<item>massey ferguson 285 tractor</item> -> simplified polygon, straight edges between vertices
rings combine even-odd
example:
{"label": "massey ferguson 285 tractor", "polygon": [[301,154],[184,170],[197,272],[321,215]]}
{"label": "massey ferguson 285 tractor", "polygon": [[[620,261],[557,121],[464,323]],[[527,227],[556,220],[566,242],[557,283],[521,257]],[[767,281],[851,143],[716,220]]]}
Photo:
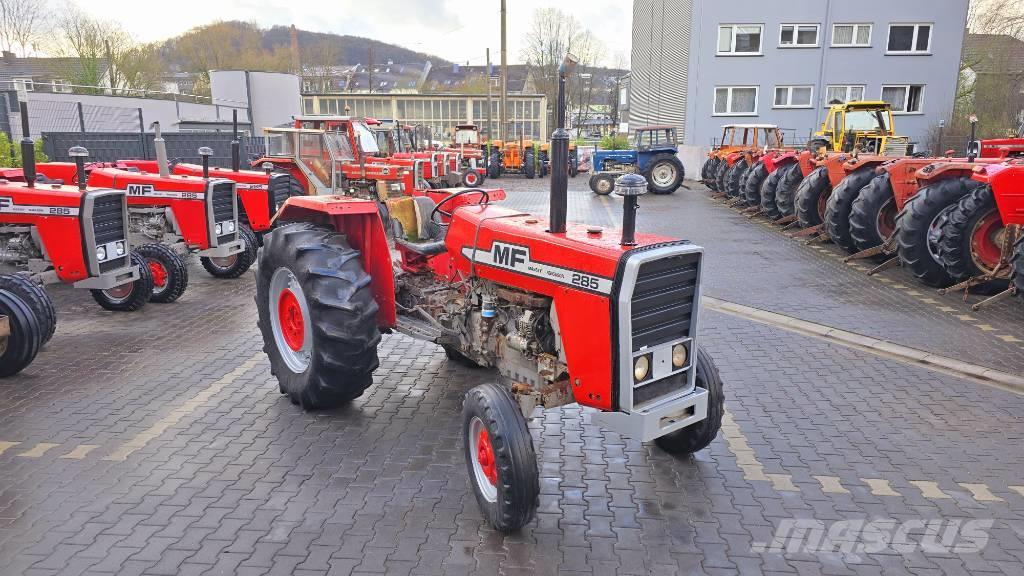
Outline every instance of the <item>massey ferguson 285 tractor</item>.
{"label": "massey ferguson 285 tractor", "polygon": [[501,383],[484,383],[466,392],[461,417],[469,479],[487,521],[500,531],[517,530],[533,518],[538,502],[539,478],[534,445],[525,421],[536,407],[550,408],[573,403],[598,409],[593,421],[680,455],[705,448],[718,434],[723,413],[722,384],[712,359],[696,342],[703,250],[687,241],[634,232],[638,196],[647,191],[647,182],[638,174],[623,176],[617,187],[625,202],[622,232],[566,223],[569,133],[564,128],[564,81],[573,60],[568,56],[560,69],[557,131],[553,134],[550,218],[546,219],[490,204],[486,190],[462,189],[435,202],[426,196],[398,199],[417,204],[418,233],[394,239],[398,260],[394,261],[376,203],[344,196],[309,196],[288,198],[278,217],[287,223],[267,234],[259,256],[256,303],[264,347],[282,392],[306,409],[331,408],[359,397],[372,383],[381,333],[399,332],[440,345],[451,358],[495,369]]}
{"label": "massey ferguson 285 tractor", "polygon": [[[149,271],[140,255],[129,249],[126,193],[120,190],[87,188],[83,179],[77,187],[38,179],[31,138],[24,138],[21,144],[25,167],[3,173],[18,181],[0,180],[0,262],[17,267],[26,273],[12,276],[0,284],[0,289],[12,291],[28,303],[40,318],[44,336],[43,343],[49,340],[56,328],[56,316],[49,299],[39,285],[62,283],[91,290],[92,297],[105,309],[115,311],[132,311],[141,308],[149,299],[153,287]],[[22,102],[21,116],[23,134],[29,134],[27,106]]]}

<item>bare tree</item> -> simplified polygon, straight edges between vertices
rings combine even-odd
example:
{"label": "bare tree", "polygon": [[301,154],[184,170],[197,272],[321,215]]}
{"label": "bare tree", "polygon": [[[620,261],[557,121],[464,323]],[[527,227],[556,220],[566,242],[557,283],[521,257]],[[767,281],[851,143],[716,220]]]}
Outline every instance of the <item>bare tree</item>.
{"label": "bare tree", "polygon": [[[572,15],[555,8],[539,8],[534,13],[530,28],[526,35],[525,42],[521,56],[530,68],[538,90],[548,97],[548,102],[552,104],[556,101],[558,84],[557,70],[566,53],[571,53],[580,60],[580,70],[601,64],[605,55],[605,46],[598,38],[580,24]],[[570,85],[567,89],[569,94],[575,93]],[[574,82],[580,81],[577,77]]]}
{"label": "bare tree", "polygon": [[46,0],[0,0],[0,47],[7,51],[15,52],[24,57],[29,55],[30,49],[34,49],[44,32],[48,14],[48,5]]}

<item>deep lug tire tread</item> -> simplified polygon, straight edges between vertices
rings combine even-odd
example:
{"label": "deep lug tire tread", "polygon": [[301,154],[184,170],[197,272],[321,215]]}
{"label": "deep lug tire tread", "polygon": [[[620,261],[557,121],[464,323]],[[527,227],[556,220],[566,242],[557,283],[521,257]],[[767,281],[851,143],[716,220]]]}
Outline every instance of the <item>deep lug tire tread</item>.
{"label": "deep lug tire tread", "polygon": [[908,201],[897,217],[896,237],[899,256],[903,264],[924,284],[935,287],[951,286],[955,280],[932,255],[928,247],[929,228],[945,209],[953,206],[980,183],[965,177],[942,180],[923,188]]}
{"label": "deep lug tire tread", "polygon": [[1016,287],[1017,294],[1024,302],[1024,234],[1016,242],[1014,253],[1011,260],[1012,270],[1011,277],[1013,285]]}
{"label": "deep lug tire tread", "polygon": [[895,201],[890,179],[889,173],[885,172],[874,177],[860,192],[852,206],[849,219],[850,225],[850,236],[857,251],[865,250],[879,246],[887,240],[877,228],[877,223],[880,213],[889,200]]}
{"label": "deep lug tire tread", "polygon": [[826,166],[822,166],[817,168],[801,181],[795,193],[795,213],[800,226],[804,228],[815,226],[823,223],[822,216],[819,212],[819,203],[823,195],[828,195],[832,192]]}
{"label": "deep lug tire tread", "polygon": [[0,377],[7,377],[16,374],[24,369],[34,360],[42,346],[44,337],[42,325],[30,305],[13,292],[0,289],[0,315],[8,316],[10,329],[6,350],[0,356]]}
{"label": "deep lug tire tread", "polygon": [[[358,397],[373,383],[372,374],[379,365],[377,346],[381,338],[376,319],[378,306],[373,296],[370,277],[362,267],[358,251],[350,247],[344,236],[329,228],[304,222],[286,225],[267,235],[259,256],[256,300],[259,326],[272,370],[292,402],[310,410],[334,408]],[[313,344],[309,366],[301,373],[293,373],[279,353],[270,320],[269,286],[272,275],[281,267],[289,269],[303,287],[311,317]]]}
{"label": "deep lug tire tread", "polygon": [[[956,281],[960,281],[987,273],[976,265],[971,256],[971,239],[970,234],[979,219],[991,210],[996,209],[995,199],[990,185],[981,185],[962,197],[955,208],[949,212],[941,227],[940,238],[937,246],[938,250],[939,262],[948,274]],[[990,286],[978,286],[973,289],[978,293],[1004,289],[1007,280],[997,279],[992,281]]]}
{"label": "deep lug tire tread", "polygon": [[30,307],[37,318],[42,332],[42,344],[45,345],[52,337],[55,332],[57,324],[57,316],[53,302],[44,288],[23,274],[1,274],[0,279],[0,289],[9,291],[19,298]]}
{"label": "deep lug tire tread", "polygon": [[776,204],[782,216],[790,216],[794,214],[795,206],[794,207],[796,191],[803,179],[803,174],[798,163],[793,163],[779,170],[784,170],[781,176],[775,191],[775,198]]}
{"label": "deep lug tire tread", "polygon": [[775,195],[785,167],[774,170],[762,183],[760,194],[761,202],[761,210],[770,220],[777,220],[783,216],[777,205]]}
{"label": "deep lug tire tread", "polygon": [[743,184],[743,193],[745,200],[747,206],[753,207],[761,205],[761,192],[763,184],[769,175],[768,170],[763,161],[758,161],[748,172],[745,180]]}
{"label": "deep lug tire tread", "polygon": [[523,155],[523,173],[527,179],[533,179],[536,175],[536,171],[535,156],[532,150],[528,150]]}
{"label": "deep lug tire tread", "polygon": [[698,347],[695,359],[696,385],[708,391],[708,417],[701,421],[656,439],[655,444],[670,454],[692,454],[708,446],[719,433],[724,412],[724,391],[719,372],[710,355],[702,348]]}
{"label": "deep lug tire tread", "polygon": [[[504,387],[490,382],[475,387],[468,391],[463,399],[462,424],[465,457],[470,480],[480,508],[490,525],[499,531],[508,533],[519,529],[532,520],[539,504],[539,475],[533,441],[524,417],[512,394]],[[471,420],[475,417],[479,417],[487,429],[493,449],[498,470],[497,502],[492,503],[487,501],[475,487],[475,476],[471,459],[469,433]]]}
{"label": "deep lug tire tread", "polygon": [[189,280],[188,270],[185,261],[166,245],[155,243],[138,247],[134,250],[145,259],[158,261],[165,269],[168,275],[167,281],[169,285],[165,291],[158,294],[155,290],[148,301],[156,303],[171,303],[179,299],[186,291]]}
{"label": "deep lug tire tread", "polygon": [[749,169],[749,165],[744,160],[740,159],[734,165],[726,175],[726,193],[731,198],[737,198],[742,192],[740,184],[743,177]]}
{"label": "deep lug tire tread", "polygon": [[824,221],[826,229],[831,240],[850,254],[858,252],[851,235],[850,220],[853,205],[863,189],[875,177],[873,168],[864,167],[846,176],[833,190],[829,197]]}

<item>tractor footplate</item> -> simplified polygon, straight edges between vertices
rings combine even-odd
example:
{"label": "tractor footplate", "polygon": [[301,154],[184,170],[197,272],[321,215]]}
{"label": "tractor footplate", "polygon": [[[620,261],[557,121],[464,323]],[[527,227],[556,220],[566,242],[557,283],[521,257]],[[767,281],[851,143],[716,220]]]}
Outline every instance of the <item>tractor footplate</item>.
{"label": "tractor footplate", "polygon": [[396,330],[399,332],[420,340],[424,340],[437,343],[441,340],[444,333],[441,329],[424,320],[421,320],[404,315],[399,315],[397,319]]}

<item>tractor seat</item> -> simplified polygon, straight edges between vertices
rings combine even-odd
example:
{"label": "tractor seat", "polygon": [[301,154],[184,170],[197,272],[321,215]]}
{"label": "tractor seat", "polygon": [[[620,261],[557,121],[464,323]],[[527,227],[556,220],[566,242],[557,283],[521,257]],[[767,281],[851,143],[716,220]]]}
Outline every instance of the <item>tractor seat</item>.
{"label": "tractor seat", "polygon": [[405,197],[390,202],[389,210],[395,225],[395,243],[421,256],[431,256],[446,252],[445,239],[447,229],[429,218],[436,205],[434,201],[427,197]]}

